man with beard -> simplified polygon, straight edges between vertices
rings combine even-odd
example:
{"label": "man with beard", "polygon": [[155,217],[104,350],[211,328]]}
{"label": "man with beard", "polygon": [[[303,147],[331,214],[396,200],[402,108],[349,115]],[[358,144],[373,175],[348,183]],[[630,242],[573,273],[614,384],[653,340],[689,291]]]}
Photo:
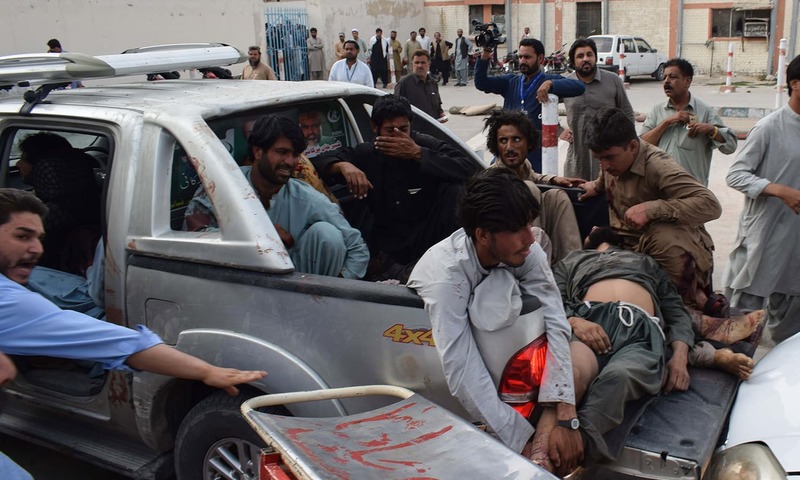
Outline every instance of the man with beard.
{"label": "man with beard", "polygon": [[419,50],[424,50],[421,45],[417,38],[417,31],[410,31],[410,37],[407,41],[405,46],[406,58],[405,62],[408,67],[408,72],[411,73],[412,72],[413,58],[414,54]]}
{"label": "man with beard", "polygon": [[442,81],[442,85],[447,85],[450,73],[450,49],[453,45],[450,41],[442,40],[440,32],[435,32],[434,36],[434,40],[431,46],[432,69],[436,74],[441,75]]}
{"label": "man with beard", "polygon": [[390,34],[390,46],[392,50],[392,56],[391,61],[393,62],[395,74],[395,83],[399,82],[403,75],[402,67],[403,65],[403,55],[402,57],[403,48],[402,44],[397,38],[397,32],[393,30]]}
{"label": "man with beard", "polygon": [[387,39],[382,36],[382,29],[377,27],[375,36],[371,37],[368,48],[369,54],[367,61],[372,72],[373,82],[377,87],[377,82],[380,77],[382,84],[382,88],[386,88],[388,83],[388,62],[387,60],[389,43]]}
{"label": "man with beard", "polygon": [[[569,327],[558,290],[544,252],[534,240],[530,225],[539,213],[539,206],[524,182],[504,169],[487,169],[470,180],[459,206],[459,223],[463,226],[429,249],[414,268],[408,286],[415,289],[424,302],[448,387],[471,417],[486,424],[488,432],[511,449],[530,458],[532,453],[544,450],[562,475],[569,473],[580,461],[583,454],[583,443],[577,425],[576,400],[583,392],[575,392]],[[532,400],[545,408],[536,426],[537,436],[541,426],[549,432],[548,438],[534,438],[533,414],[516,409],[501,399],[476,340],[476,331],[488,335],[513,323],[519,315],[522,294],[535,296],[541,303],[542,321],[548,344],[542,383]],[[572,342],[578,350],[590,355],[588,347],[577,342]]]}
{"label": "man with beard", "polygon": [[467,38],[463,36],[463,29],[457,29],[457,37],[454,44],[455,52],[456,86],[467,86],[468,77],[469,55],[472,48],[472,43]]}
{"label": "man with beard", "polygon": [[430,66],[429,53],[423,50],[418,50],[413,57],[413,75],[409,75],[400,80],[395,87],[394,91],[395,95],[406,98],[410,103],[429,115],[441,121],[446,121],[446,115],[443,110],[441,105],[442,103],[437,84],[430,76],[428,72]]}
{"label": "man with beard", "polygon": [[277,76],[272,68],[261,61],[261,50],[259,46],[251,46],[248,50],[248,64],[244,68],[241,77],[244,80],[277,80]]}
{"label": "man with beard", "polygon": [[[476,62],[474,79],[476,88],[487,93],[501,94],[504,98],[503,110],[524,110],[537,130],[541,130],[541,104],[548,101],[548,94],[552,93],[560,98],[578,96],[584,93],[585,85],[578,80],[565,78],[559,75],[545,73],[539,68],[544,59],[544,46],[538,39],[522,39],[519,45],[518,52],[520,65],[518,74],[508,74],[488,77],[489,60],[493,52],[492,48],[484,48],[480,58]],[[527,157],[535,171],[541,171],[542,167],[541,149],[539,144],[533,146]]]}
{"label": "man with beard", "polygon": [[[31,193],[9,188],[0,189],[0,352],[10,355],[31,356],[46,356],[98,362],[105,369],[146,371],[202,382],[211,387],[221,388],[231,395],[238,395],[235,385],[257,381],[267,374],[262,371],[245,371],[218,367],[166,345],[157,335],[141,324],[134,329],[96,319],[72,310],[62,310],[42,296],[25,288],[32,272],[43,252],[41,240],[45,234],[43,220],[48,212],[47,207]],[[27,473],[0,452],[0,474],[3,479],[31,479]],[[17,371],[6,356],[0,353],[0,385],[14,378]]]}
{"label": "man with beard", "polygon": [[585,93],[581,96],[564,99],[568,126],[559,137],[570,144],[568,150],[564,170],[565,176],[594,179],[599,175],[599,162],[594,159],[585,143],[586,123],[597,110],[606,107],[619,107],[633,122],[634,114],[622,82],[616,74],[596,68],[597,56],[597,48],[594,40],[580,38],[573,43],[569,51],[569,62],[576,70],[567,77],[577,79],[585,84]]}
{"label": "man with beard", "polygon": [[532,225],[541,228],[549,237],[552,246],[551,263],[555,264],[570,252],[581,249],[580,233],[572,204],[566,193],[559,189],[549,189],[542,192],[535,184],[557,185],[567,187],[576,186],[585,180],[559,177],[554,175],[543,175],[534,171],[526,157],[532,145],[538,144],[539,135],[525,114],[518,111],[511,112],[502,111],[493,114],[486,119],[487,141],[487,149],[496,156],[497,160],[490,168],[502,168],[510,170],[519,178],[525,181],[541,208],[540,214]]}
{"label": "man with beard", "polygon": [[370,87],[374,87],[374,82],[369,67],[363,62],[357,59],[359,51],[359,44],[353,40],[346,40],[344,44],[345,58],[334,63],[329,74],[329,81],[337,81],[355,83]]}
{"label": "man with beard", "polygon": [[693,176],[707,187],[713,150],[718,148],[724,154],[734,153],[737,147],[737,139],[734,131],[724,125],[714,108],[698,99],[689,92],[694,73],[692,65],[684,59],[674,58],[664,63],[664,91],[669,100],[653,107],[643,125],[641,138],[665,151]]}
{"label": "man with beard", "polygon": [[[267,115],[257,120],[247,140],[254,159],[253,165],[241,168],[272,221],[298,272],[357,279],[364,276],[369,258],[369,252],[358,231],[350,226],[338,207],[305,182],[291,178],[299,157],[306,147],[306,141],[299,126],[288,118],[275,115]],[[185,214],[184,229],[194,231],[219,229],[219,225],[213,205],[204,189],[200,188],[189,203]]]}
{"label": "man with beard", "polygon": [[325,62],[323,49],[324,47],[321,39],[317,38],[317,29],[312,27],[309,31],[311,36],[306,40],[308,51],[308,62],[312,80],[322,80],[323,73],[325,66]]}
{"label": "man with beard", "polygon": [[426,29],[423,27],[419,27],[419,35],[416,40],[420,43],[420,48],[429,51],[431,44],[431,38],[426,36]]}

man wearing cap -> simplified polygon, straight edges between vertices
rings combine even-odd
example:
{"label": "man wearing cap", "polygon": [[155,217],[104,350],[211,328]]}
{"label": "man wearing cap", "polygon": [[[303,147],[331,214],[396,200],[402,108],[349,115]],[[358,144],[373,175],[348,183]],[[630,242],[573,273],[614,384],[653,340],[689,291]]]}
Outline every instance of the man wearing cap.
{"label": "man wearing cap", "polygon": [[364,40],[359,37],[359,30],[356,28],[352,28],[351,32],[353,39],[358,45],[357,59],[362,62],[367,63],[368,45]]}
{"label": "man wearing cap", "polygon": [[248,64],[244,68],[241,77],[244,80],[277,80],[277,76],[272,68],[261,61],[261,50],[259,46],[250,46],[248,50]]}
{"label": "man wearing cap", "polygon": [[[560,98],[580,96],[585,92],[585,85],[579,80],[565,78],[559,75],[545,73],[539,68],[544,59],[544,46],[539,40],[530,38],[520,40],[518,51],[519,59],[519,74],[508,74],[488,77],[489,60],[493,53],[494,48],[484,48],[480,58],[476,61],[474,79],[476,88],[487,93],[501,94],[504,98],[503,110],[524,110],[536,128],[541,131],[542,102],[548,102],[548,94],[552,93]],[[541,148],[537,145],[532,148],[527,157],[535,171],[542,172]]]}
{"label": "man wearing cap", "polygon": [[344,52],[345,32],[339,32],[338,37],[338,41],[334,43],[335,61],[342,60],[345,56]]}
{"label": "man wearing cap", "polygon": [[374,87],[372,74],[368,66],[357,58],[359,51],[359,44],[354,40],[346,40],[344,43],[345,58],[334,63],[329,74],[329,81],[337,81],[353,83],[364,85],[370,87]]}

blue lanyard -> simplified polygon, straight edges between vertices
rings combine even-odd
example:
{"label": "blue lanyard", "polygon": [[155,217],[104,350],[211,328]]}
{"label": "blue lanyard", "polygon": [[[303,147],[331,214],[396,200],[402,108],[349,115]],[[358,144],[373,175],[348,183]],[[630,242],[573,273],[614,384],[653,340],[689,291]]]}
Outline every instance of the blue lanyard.
{"label": "blue lanyard", "polygon": [[351,71],[347,65],[347,63],[345,63],[346,71],[348,82],[351,82],[354,74],[358,66],[358,60],[357,60],[352,69],[352,73]]}
{"label": "blue lanyard", "polygon": [[523,92],[523,87],[525,79],[525,75],[521,74],[520,83],[520,95],[521,109],[524,110],[525,98],[528,95],[538,79],[541,77],[543,72],[540,71],[537,76],[532,79],[527,89]]}

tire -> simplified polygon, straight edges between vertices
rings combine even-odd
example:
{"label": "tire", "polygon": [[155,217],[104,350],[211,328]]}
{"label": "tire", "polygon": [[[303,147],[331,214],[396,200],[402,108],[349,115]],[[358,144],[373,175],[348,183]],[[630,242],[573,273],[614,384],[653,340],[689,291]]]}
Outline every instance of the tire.
{"label": "tire", "polygon": [[656,81],[663,81],[664,77],[664,64],[660,64],[656,71],[654,72],[653,77],[654,77]]}
{"label": "tire", "polygon": [[[224,479],[257,480],[258,474],[260,450],[265,446],[263,442],[242,417],[239,409],[241,404],[252,396],[241,394],[233,398],[221,390],[204,399],[191,409],[182,422],[177,433],[175,448],[175,465],[178,480],[211,480]],[[282,407],[271,407],[260,411],[285,415],[289,413]],[[226,467],[220,470],[215,464]]]}

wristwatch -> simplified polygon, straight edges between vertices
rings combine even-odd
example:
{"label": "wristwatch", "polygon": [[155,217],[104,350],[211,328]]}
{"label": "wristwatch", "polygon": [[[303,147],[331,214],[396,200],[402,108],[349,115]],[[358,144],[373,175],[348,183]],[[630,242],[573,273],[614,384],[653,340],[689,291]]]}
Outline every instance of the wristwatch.
{"label": "wristwatch", "polygon": [[567,420],[557,420],[557,426],[569,429],[574,431],[579,429],[580,423],[578,418],[574,418]]}

